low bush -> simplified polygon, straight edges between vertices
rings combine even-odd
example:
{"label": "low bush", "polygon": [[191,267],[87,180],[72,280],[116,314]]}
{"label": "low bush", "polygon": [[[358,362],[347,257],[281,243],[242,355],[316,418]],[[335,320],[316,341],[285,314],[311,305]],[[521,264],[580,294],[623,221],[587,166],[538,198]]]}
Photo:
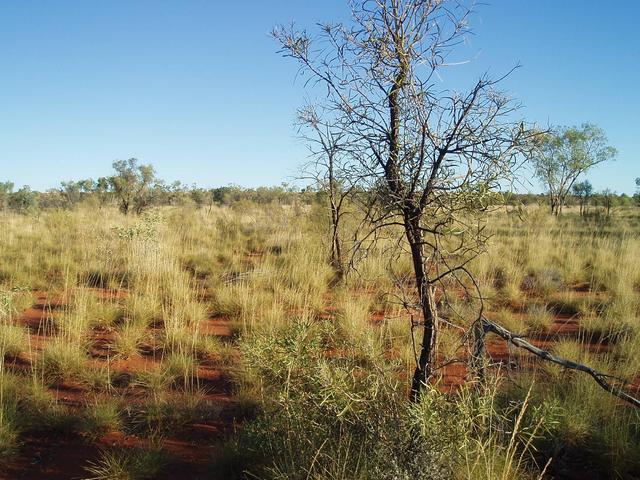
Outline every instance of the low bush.
{"label": "low bush", "polygon": [[[373,355],[365,365],[360,358],[327,355],[328,351],[339,347],[341,341],[332,325],[298,321],[280,330],[277,335],[257,335],[243,344],[247,368],[246,377],[263,386],[262,414],[246,424],[235,448],[254,463],[243,467],[246,478],[289,479],[374,479],[527,478],[528,447],[530,438],[536,434],[536,426],[524,425],[517,408],[503,416],[494,407],[492,395],[464,393],[458,397],[448,396],[429,386],[417,404],[410,403],[396,381],[395,365]],[[236,461],[235,468],[242,470]]]}

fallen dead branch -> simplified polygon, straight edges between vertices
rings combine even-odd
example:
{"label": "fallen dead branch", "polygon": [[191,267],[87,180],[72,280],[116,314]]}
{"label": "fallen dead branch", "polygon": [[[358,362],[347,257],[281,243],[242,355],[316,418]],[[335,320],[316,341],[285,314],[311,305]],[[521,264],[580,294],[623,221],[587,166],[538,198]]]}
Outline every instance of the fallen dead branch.
{"label": "fallen dead branch", "polygon": [[628,394],[619,386],[610,383],[609,379],[614,379],[627,385],[628,382],[616,377],[599,372],[588,366],[557,356],[546,350],[539,348],[525,340],[520,336],[511,332],[492,321],[482,317],[480,321],[481,329],[477,328],[476,335],[474,361],[473,363],[478,366],[482,364],[481,358],[484,354],[484,337],[486,333],[491,332],[518,347],[522,348],[539,357],[568,369],[577,370],[588,374],[605,390],[617,397],[636,407],[640,408],[640,400]]}

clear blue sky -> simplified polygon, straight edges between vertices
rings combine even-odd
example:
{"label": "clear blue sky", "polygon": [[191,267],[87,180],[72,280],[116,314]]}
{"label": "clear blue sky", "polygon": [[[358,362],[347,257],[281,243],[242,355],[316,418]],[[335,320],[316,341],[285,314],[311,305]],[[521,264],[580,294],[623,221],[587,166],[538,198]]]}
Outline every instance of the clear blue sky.
{"label": "clear blue sky", "polygon": [[[1,0],[0,9],[0,178],[42,189],[58,186],[59,181],[107,175],[114,159],[133,157],[154,164],[161,178],[211,186],[235,183],[246,186],[270,185],[289,180],[307,154],[304,146],[295,138],[291,122],[304,97],[302,82],[295,80],[296,65],[276,54],[277,47],[267,34],[275,24],[292,22],[311,27],[317,21],[347,19],[347,0],[250,0],[231,2],[219,0],[74,0]],[[594,0],[496,0],[479,8],[471,23],[475,33],[459,57],[473,59],[471,64],[443,74],[443,81],[461,85],[486,68],[499,75],[518,62],[523,65],[503,86],[526,105],[522,113],[528,120],[554,124],[577,124],[589,120],[603,127],[620,153],[617,163],[592,171],[588,177],[597,189],[607,188],[633,193],[633,179],[640,174],[638,149],[640,100],[640,38],[637,34],[640,2],[632,0],[605,3]]]}

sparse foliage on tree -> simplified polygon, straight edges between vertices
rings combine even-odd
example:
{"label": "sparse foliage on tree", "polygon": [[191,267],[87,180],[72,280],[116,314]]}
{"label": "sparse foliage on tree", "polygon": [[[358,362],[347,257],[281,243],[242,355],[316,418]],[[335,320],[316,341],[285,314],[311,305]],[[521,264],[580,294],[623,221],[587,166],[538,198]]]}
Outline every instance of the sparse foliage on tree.
{"label": "sparse foliage on tree", "polygon": [[348,151],[347,134],[339,126],[335,126],[332,120],[323,117],[321,108],[313,105],[309,105],[298,112],[298,126],[303,139],[307,142],[312,159],[303,166],[303,174],[305,178],[313,180],[318,190],[324,193],[328,202],[331,227],[331,233],[330,262],[335,271],[337,280],[341,280],[346,272],[345,257],[343,250],[343,221],[349,197],[354,188],[355,183],[350,174],[350,164],[351,158]]}
{"label": "sparse foliage on tree", "polygon": [[591,183],[587,180],[574,184],[572,190],[574,195],[578,198],[580,211],[580,215],[583,216],[587,214],[587,208],[591,197],[593,193],[593,187]]}
{"label": "sparse foliage on tree", "polygon": [[0,210],[7,208],[10,194],[13,192],[14,185],[12,182],[7,181],[3,182],[0,182]]}
{"label": "sparse foliage on tree", "polygon": [[63,181],[59,190],[64,202],[64,207],[71,208],[79,203],[87,195],[94,191],[94,181],[90,179],[84,179],[86,180],[72,181]]}
{"label": "sparse foliage on tree", "polygon": [[403,303],[416,313],[416,328],[422,330],[411,391],[414,401],[431,376],[435,365],[439,324],[437,299],[447,297],[445,282],[450,280],[465,288],[470,284],[467,264],[483,251],[486,236],[483,232],[481,215],[496,202],[500,182],[511,175],[518,161],[518,155],[531,136],[521,121],[513,121],[518,105],[496,88],[500,80],[484,75],[463,92],[449,90],[438,81],[438,71],[446,66],[453,49],[462,42],[468,31],[469,8],[456,1],[378,0],[353,2],[353,25],[323,25],[317,38],[293,28],[278,28],[274,33],[284,54],[299,61],[303,74],[310,75],[309,84],[320,86],[324,96],[320,101],[324,112],[332,122],[352,160],[351,180],[367,193],[364,207],[368,223],[362,238],[373,238],[381,232],[402,232],[396,242],[411,255],[414,277],[413,293]]}
{"label": "sparse foliage on tree", "polygon": [[196,206],[199,209],[206,205],[210,196],[207,191],[203,188],[198,187],[194,184],[189,191],[188,194],[190,198]]}
{"label": "sparse foliage on tree", "polygon": [[8,205],[10,209],[23,214],[34,213],[38,208],[38,196],[37,192],[32,191],[29,186],[23,186],[23,187],[9,195],[8,200]]}
{"label": "sparse foliage on tree", "polygon": [[130,212],[140,214],[150,206],[157,192],[155,189],[158,183],[153,167],[149,164],[139,164],[138,160],[134,158],[126,160],[118,160],[113,163],[113,168],[117,173],[109,178],[109,182],[117,199],[118,199],[120,211],[126,215]]}
{"label": "sparse foliage on tree", "polygon": [[560,127],[537,138],[532,160],[535,174],[548,191],[551,211],[555,215],[560,215],[573,186],[580,176],[596,165],[614,159],[617,153],[616,149],[608,144],[607,137],[602,129],[592,124],[586,123],[578,127]]}
{"label": "sparse foliage on tree", "polygon": [[96,181],[93,187],[93,193],[97,198],[99,207],[101,208],[108,204],[112,197],[111,184],[109,177],[99,177]]}
{"label": "sparse foliage on tree", "polygon": [[607,217],[611,216],[612,209],[618,205],[618,197],[616,193],[609,189],[604,189],[599,195],[601,204],[604,210]]}

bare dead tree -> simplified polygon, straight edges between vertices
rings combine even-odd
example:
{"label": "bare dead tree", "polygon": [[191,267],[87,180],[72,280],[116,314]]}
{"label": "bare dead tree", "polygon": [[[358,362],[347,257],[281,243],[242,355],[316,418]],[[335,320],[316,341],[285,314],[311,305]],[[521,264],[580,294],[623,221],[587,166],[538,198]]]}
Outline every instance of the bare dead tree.
{"label": "bare dead tree", "polygon": [[331,121],[321,115],[322,108],[314,105],[308,105],[298,112],[298,125],[301,136],[307,142],[311,155],[311,161],[303,165],[303,174],[307,179],[311,179],[322,192],[326,193],[329,205],[331,232],[330,262],[335,272],[337,281],[341,281],[346,272],[346,268],[343,250],[342,231],[342,220],[346,213],[346,205],[354,187],[349,174],[349,157],[343,141],[346,133],[333,125]]}
{"label": "bare dead tree", "polygon": [[412,259],[416,305],[420,313],[421,343],[411,389],[411,397],[415,401],[431,375],[436,356],[438,333],[437,301],[447,289],[447,282],[453,280],[464,286],[469,285],[467,264],[483,251],[486,238],[482,224],[485,211],[494,205],[501,182],[510,176],[518,162],[521,148],[530,135],[522,122],[513,120],[518,105],[495,89],[500,80],[482,76],[464,93],[441,87],[438,72],[449,65],[449,59],[468,31],[467,20],[471,10],[461,2],[425,0],[362,0],[353,3],[353,25],[323,25],[317,38],[292,28],[278,28],[273,33],[281,45],[283,54],[299,61],[302,73],[310,76],[307,85],[324,87],[323,109],[331,115],[356,168],[350,173],[367,194],[366,211],[369,230],[389,229],[402,232],[402,247],[406,248]]}

